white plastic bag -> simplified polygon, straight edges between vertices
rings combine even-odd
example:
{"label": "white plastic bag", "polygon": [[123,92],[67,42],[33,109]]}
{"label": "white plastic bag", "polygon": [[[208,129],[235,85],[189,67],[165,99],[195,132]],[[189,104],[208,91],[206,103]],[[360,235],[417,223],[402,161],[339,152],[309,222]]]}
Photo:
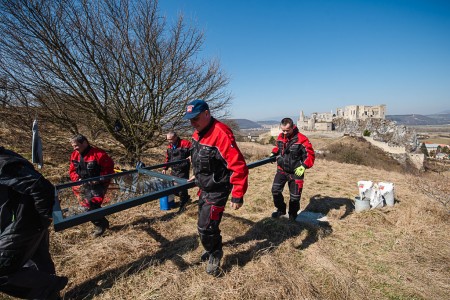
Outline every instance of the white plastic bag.
{"label": "white plastic bag", "polygon": [[382,200],[387,206],[394,206],[394,184],[389,182],[379,182],[378,184],[379,196]]}
{"label": "white plastic bag", "polygon": [[379,187],[378,184],[374,184],[372,188],[372,194],[370,198],[370,203],[371,209],[377,208],[381,208],[384,206],[383,199],[380,195],[379,191]]}
{"label": "white plastic bag", "polygon": [[358,186],[360,199],[363,201],[369,199],[373,196],[373,182],[371,181],[359,181],[357,182]]}

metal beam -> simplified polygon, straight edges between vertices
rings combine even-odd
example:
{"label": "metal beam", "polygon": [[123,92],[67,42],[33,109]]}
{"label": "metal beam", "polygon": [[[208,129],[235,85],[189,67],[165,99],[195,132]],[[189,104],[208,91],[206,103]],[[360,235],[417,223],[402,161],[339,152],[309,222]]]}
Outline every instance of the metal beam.
{"label": "metal beam", "polygon": [[[152,171],[151,170],[163,167],[167,165],[173,165],[182,162],[186,160],[181,160],[172,163],[155,165],[134,170],[117,173],[109,175],[92,178],[80,181],[62,184],[55,186],[55,203],[53,211],[53,221],[55,231],[59,231],[121,211],[173,194],[179,191],[189,189],[195,186],[195,182],[189,182],[185,179]],[[103,207],[71,216],[65,217],[64,216],[59,199],[59,191],[94,181],[103,181],[109,179],[118,178],[122,176],[135,176],[139,174],[143,174],[170,182],[175,185],[163,189],[145,194],[141,196],[134,197],[114,203],[108,204]],[[249,169],[263,165],[267,163],[275,161],[275,157],[271,157],[248,164]]]}

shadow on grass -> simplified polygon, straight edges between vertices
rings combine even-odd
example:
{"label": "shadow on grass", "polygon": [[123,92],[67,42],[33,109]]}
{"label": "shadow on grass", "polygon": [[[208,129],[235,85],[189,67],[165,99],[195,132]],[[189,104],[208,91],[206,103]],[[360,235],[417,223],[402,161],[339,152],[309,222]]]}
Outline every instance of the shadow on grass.
{"label": "shadow on grass", "polygon": [[[160,244],[160,250],[153,254],[145,256],[135,261],[104,272],[72,288],[65,293],[64,299],[90,299],[108,289],[112,287],[118,278],[132,275],[153,266],[162,264],[169,259],[182,271],[200,263],[188,263],[182,259],[182,255],[190,252],[199,247],[199,243],[197,234],[182,237],[175,240],[168,240],[157,231],[150,227],[152,223],[164,221],[168,221],[177,216],[177,211],[172,211],[160,217],[143,217],[127,225],[137,226],[147,233]],[[279,245],[288,239],[300,235],[305,229],[308,235],[296,249],[301,250],[305,249],[322,237],[326,236],[332,232],[331,227],[328,222],[320,222],[316,224],[306,224],[284,219],[265,218],[257,222],[225,213],[224,217],[233,219],[251,228],[243,235],[225,243],[224,246],[232,247],[236,245],[257,241],[250,249],[234,254],[224,256],[222,270],[227,273],[234,265],[243,266],[258,256],[274,251]],[[310,207],[312,211],[326,214],[330,209],[339,207],[347,202],[351,203],[350,199],[341,199],[317,196],[311,198]],[[117,233],[126,226],[114,226],[109,229]],[[313,207],[316,202],[321,204]]]}
{"label": "shadow on grass", "polygon": [[318,194],[311,197],[309,204],[305,207],[304,211],[320,213],[326,216],[330,211],[330,210],[334,209],[338,210],[342,207],[345,207],[345,212],[339,219],[343,219],[353,212],[354,208],[353,200],[346,198],[335,198],[327,196],[323,196]]}
{"label": "shadow on grass", "polygon": [[[175,240],[168,240],[155,230],[151,228],[151,224],[162,221],[168,221],[177,215],[175,211],[161,217],[153,218],[149,218],[143,217],[126,226],[131,225],[139,227],[146,232],[160,244],[160,250],[151,255],[147,255],[137,260],[114,269],[108,270],[72,288],[65,293],[64,299],[91,299],[95,296],[101,294],[103,291],[112,287],[119,277],[127,277],[133,274],[138,273],[152,266],[161,264],[170,259],[177,267],[181,272],[192,266],[184,261],[181,257],[183,254],[188,253],[199,246],[198,236],[196,234],[185,236]],[[112,231],[118,231],[125,226],[115,226],[109,229]]]}
{"label": "shadow on grass", "polygon": [[307,237],[302,241],[301,245],[295,248],[299,250],[305,249],[314,242],[332,232],[331,227],[328,222],[322,222],[314,224],[310,224],[295,222],[291,220],[282,218],[278,219],[269,218],[265,218],[257,222],[252,222],[246,219],[226,214],[226,217],[236,219],[252,227],[242,236],[238,237],[231,241],[224,243],[224,246],[232,247],[236,245],[257,241],[250,249],[233,254],[225,256],[222,266],[222,271],[226,272],[231,270],[233,266],[245,266],[247,263],[261,255],[272,252],[281,244],[288,239],[300,235],[305,229],[307,232]]}
{"label": "shadow on grass", "polygon": [[[258,222],[252,223],[249,231],[244,235],[224,244],[230,246],[242,244],[254,241],[259,241],[249,249],[238,253],[226,256],[222,266],[223,271],[229,271],[234,265],[243,266],[256,257],[265,253],[269,253],[275,249],[286,240],[299,235],[306,229],[306,236],[302,241],[300,245],[294,248],[300,250],[304,250],[314,243],[332,233],[332,226],[326,221],[312,220],[304,222],[295,222],[284,219],[278,219],[266,218]],[[343,198],[336,198],[318,195],[314,195],[304,210],[306,212],[319,213],[325,216],[333,209],[339,209],[345,206],[345,212],[339,219],[343,219],[353,212],[354,206],[351,199]],[[251,221],[230,215],[225,217],[234,218],[249,225]]]}

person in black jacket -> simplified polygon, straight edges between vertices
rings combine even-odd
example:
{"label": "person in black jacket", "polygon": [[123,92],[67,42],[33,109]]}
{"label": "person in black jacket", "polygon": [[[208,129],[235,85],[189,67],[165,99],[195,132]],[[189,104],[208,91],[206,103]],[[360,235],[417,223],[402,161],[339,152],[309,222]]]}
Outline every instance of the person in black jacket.
{"label": "person in black jacket", "polygon": [[33,165],[21,156],[0,146],[0,291],[11,296],[26,299],[59,299],[59,293],[66,285],[68,281],[67,277],[55,276],[55,267],[49,251],[49,233],[48,228],[52,221],[52,212],[54,201],[54,186],[38,172],[34,169]]}
{"label": "person in black jacket", "polygon": [[[189,179],[190,161],[186,158],[190,158],[190,151],[193,144],[189,141],[181,138],[173,131],[169,131],[166,136],[168,143],[165,162],[170,162],[182,160],[186,160],[182,163],[171,166],[171,175],[176,176],[182,178]],[[180,203],[179,212],[183,212],[186,208],[186,204],[190,201],[190,197],[187,190],[183,190],[177,193],[180,198]],[[164,174],[166,174],[170,166],[165,166],[162,172]]]}

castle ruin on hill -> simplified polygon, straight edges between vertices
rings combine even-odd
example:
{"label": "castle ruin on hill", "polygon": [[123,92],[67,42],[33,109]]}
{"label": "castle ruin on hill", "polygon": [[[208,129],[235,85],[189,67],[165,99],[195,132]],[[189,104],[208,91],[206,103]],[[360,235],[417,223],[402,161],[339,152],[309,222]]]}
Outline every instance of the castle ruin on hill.
{"label": "castle ruin on hill", "polygon": [[331,113],[313,113],[309,118],[304,115],[303,111],[300,112],[299,118],[297,121],[297,127],[301,130],[306,130],[329,131],[333,130],[333,120],[337,118],[341,118],[345,120],[354,121],[360,120],[375,119],[385,119],[386,111],[386,105],[382,104],[382,105],[371,106],[359,105],[352,105],[341,108],[336,108],[336,114]]}
{"label": "castle ruin on hill", "polygon": [[[303,110],[301,111],[296,123],[298,128],[303,131],[332,131],[336,129],[332,122],[337,119],[341,119],[351,121],[374,119],[384,120],[386,115],[386,105],[382,104],[380,105],[371,106],[361,105],[352,105],[341,108],[337,108],[334,115],[333,112],[325,113],[320,113],[314,112],[308,117],[305,116]],[[279,125],[275,125],[271,127],[271,136],[276,136],[280,133]]]}
{"label": "castle ruin on hill", "polygon": [[[404,163],[408,159],[414,163],[420,169],[423,164],[423,154],[413,154],[418,148],[419,144],[415,130],[412,130],[403,125],[399,126],[395,121],[386,120],[386,104],[373,106],[359,105],[351,105],[336,109],[336,113],[312,113],[310,117],[306,117],[302,110],[297,121],[297,126],[299,130],[305,132],[329,132],[340,133],[344,135],[358,136],[362,136],[366,130],[370,136],[364,138],[389,153],[396,159]],[[271,128],[271,136],[277,136],[281,132],[279,124]]]}

